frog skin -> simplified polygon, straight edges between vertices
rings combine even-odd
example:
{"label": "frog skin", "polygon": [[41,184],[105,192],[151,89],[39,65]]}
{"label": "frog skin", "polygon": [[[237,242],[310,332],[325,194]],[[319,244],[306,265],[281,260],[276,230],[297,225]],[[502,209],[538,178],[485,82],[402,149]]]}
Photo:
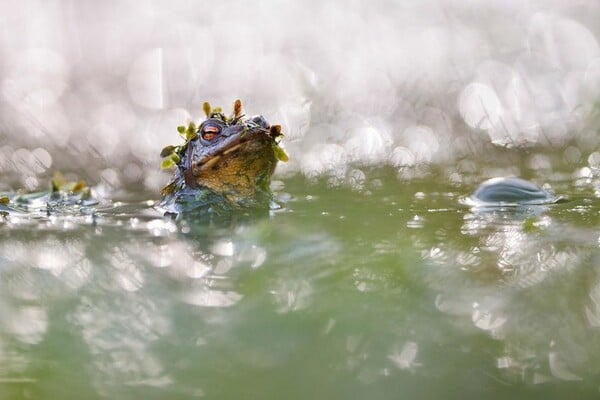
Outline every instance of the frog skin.
{"label": "frog skin", "polygon": [[188,139],[185,145],[162,152],[163,157],[172,149],[175,162],[175,172],[171,181],[162,191],[163,198],[159,205],[167,213],[177,214],[190,211],[258,207],[268,207],[271,199],[270,180],[279,159],[288,159],[278,145],[278,139],[282,136],[280,125],[271,126],[261,115],[248,118],[241,114],[241,102],[237,100],[234,106],[234,113],[230,118],[221,113],[219,109],[212,110],[206,102],[204,108],[207,117],[196,130],[188,131]]}

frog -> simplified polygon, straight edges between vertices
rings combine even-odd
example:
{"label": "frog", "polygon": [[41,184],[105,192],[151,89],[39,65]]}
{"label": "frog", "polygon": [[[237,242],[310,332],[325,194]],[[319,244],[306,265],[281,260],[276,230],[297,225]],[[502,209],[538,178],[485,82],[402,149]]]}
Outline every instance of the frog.
{"label": "frog", "polygon": [[157,208],[166,214],[177,215],[192,212],[215,212],[257,208],[268,208],[272,200],[272,193],[270,189],[271,178],[279,161],[287,162],[289,158],[279,143],[283,136],[280,125],[270,125],[262,115],[247,117],[242,112],[242,101],[238,99],[234,102],[232,115],[226,116],[220,108],[212,108],[208,102],[203,103],[205,118],[197,127],[193,121],[186,126],[180,126],[176,129],[185,139],[185,144],[165,147],[162,151],[163,168],[171,168],[175,170],[170,181],[161,191],[162,199],[157,203]]}

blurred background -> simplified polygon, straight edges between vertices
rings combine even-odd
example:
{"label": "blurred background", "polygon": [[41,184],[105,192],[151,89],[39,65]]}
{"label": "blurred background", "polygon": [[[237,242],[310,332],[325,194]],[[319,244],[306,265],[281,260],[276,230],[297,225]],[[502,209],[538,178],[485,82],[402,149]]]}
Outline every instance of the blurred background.
{"label": "blurred background", "polygon": [[[403,397],[418,399],[597,399],[600,388],[600,4],[598,0],[240,1],[0,1],[0,191],[46,190],[56,170],[72,180],[86,179],[98,197],[112,199],[97,206],[51,204],[42,196],[37,210],[20,212],[0,203],[0,399],[196,399],[202,397],[220,399],[386,399]],[[166,218],[151,208],[172,172],[160,170],[160,149],[181,142],[176,126],[203,119],[202,102],[229,109],[239,97],[247,114],[263,114],[270,123],[282,125],[290,161],[279,165],[272,185],[281,208],[263,216],[217,215],[210,221]],[[460,202],[485,178],[516,174],[570,199],[558,205],[501,209],[469,208]]]}
{"label": "blurred background", "polygon": [[[15,1],[0,1],[0,190],[46,188],[54,170],[116,189],[126,187],[157,192],[169,177],[159,169],[161,147],[178,142],[176,126],[191,120],[202,120],[201,103],[206,100],[229,111],[235,98],[241,98],[248,114],[263,114],[269,122],[283,124],[291,162],[278,168],[279,176],[327,177],[332,184],[347,182],[351,164],[402,167],[419,165],[452,163],[459,159],[481,157],[488,145],[514,148],[549,147],[557,149],[566,162],[588,164],[591,169],[600,165],[598,118],[600,95],[600,4],[597,0],[487,1],[462,0],[305,2],[285,1],[237,1],[215,2],[187,1]],[[532,160],[533,166],[549,166],[542,156]]]}

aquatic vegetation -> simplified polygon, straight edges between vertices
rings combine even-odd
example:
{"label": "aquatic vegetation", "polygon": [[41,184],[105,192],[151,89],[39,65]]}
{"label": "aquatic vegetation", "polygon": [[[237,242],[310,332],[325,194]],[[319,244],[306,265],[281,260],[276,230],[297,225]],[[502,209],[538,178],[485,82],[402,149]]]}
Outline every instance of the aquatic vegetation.
{"label": "aquatic vegetation", "polygon": [[87,207],[99,204],[99,200],[93,196],[92,189],[83,180],[73,181],[67,181],[60,172],[56,172],[50,182],[49,186],[49,190],[29,193],[21,191],[0,194],[0,212],[4,214],[12,212],[23,212],[34,213],[39,212],[49,214],[55,211],[64,211],[70,213],[78,213],[81,207]]}

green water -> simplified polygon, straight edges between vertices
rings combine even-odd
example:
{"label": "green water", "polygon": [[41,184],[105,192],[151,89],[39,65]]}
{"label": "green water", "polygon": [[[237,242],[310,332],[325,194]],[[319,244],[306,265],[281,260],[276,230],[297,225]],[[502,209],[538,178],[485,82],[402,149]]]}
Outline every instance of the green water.
{"label": "green water", "polygon": [[325,178],[311,182],[299,177],[284,179],[276,189],[283,208],[266,215],[219,217],[209,220],[165,220],[147,204],[150,193],[126,193],[129,200],[96,210],[96,215],[10,215],[0,222],[0,399],[282,399],[528,399],[599,398],[600,392],[600,276],[598,229],[600,203],[595,195],[595,178],[574,176],[579,166],[567,165],[560,171],[523,171],[539,183],[550,183],[555,191],[571,201],[546,207],[499,210],[471,210],[459,201],[474,190],[478,182],[492,175],[511,171],[510,159],[504,169],[482,166],[396,171],[384,168],[362,169],[366,177],[338,187]]}

